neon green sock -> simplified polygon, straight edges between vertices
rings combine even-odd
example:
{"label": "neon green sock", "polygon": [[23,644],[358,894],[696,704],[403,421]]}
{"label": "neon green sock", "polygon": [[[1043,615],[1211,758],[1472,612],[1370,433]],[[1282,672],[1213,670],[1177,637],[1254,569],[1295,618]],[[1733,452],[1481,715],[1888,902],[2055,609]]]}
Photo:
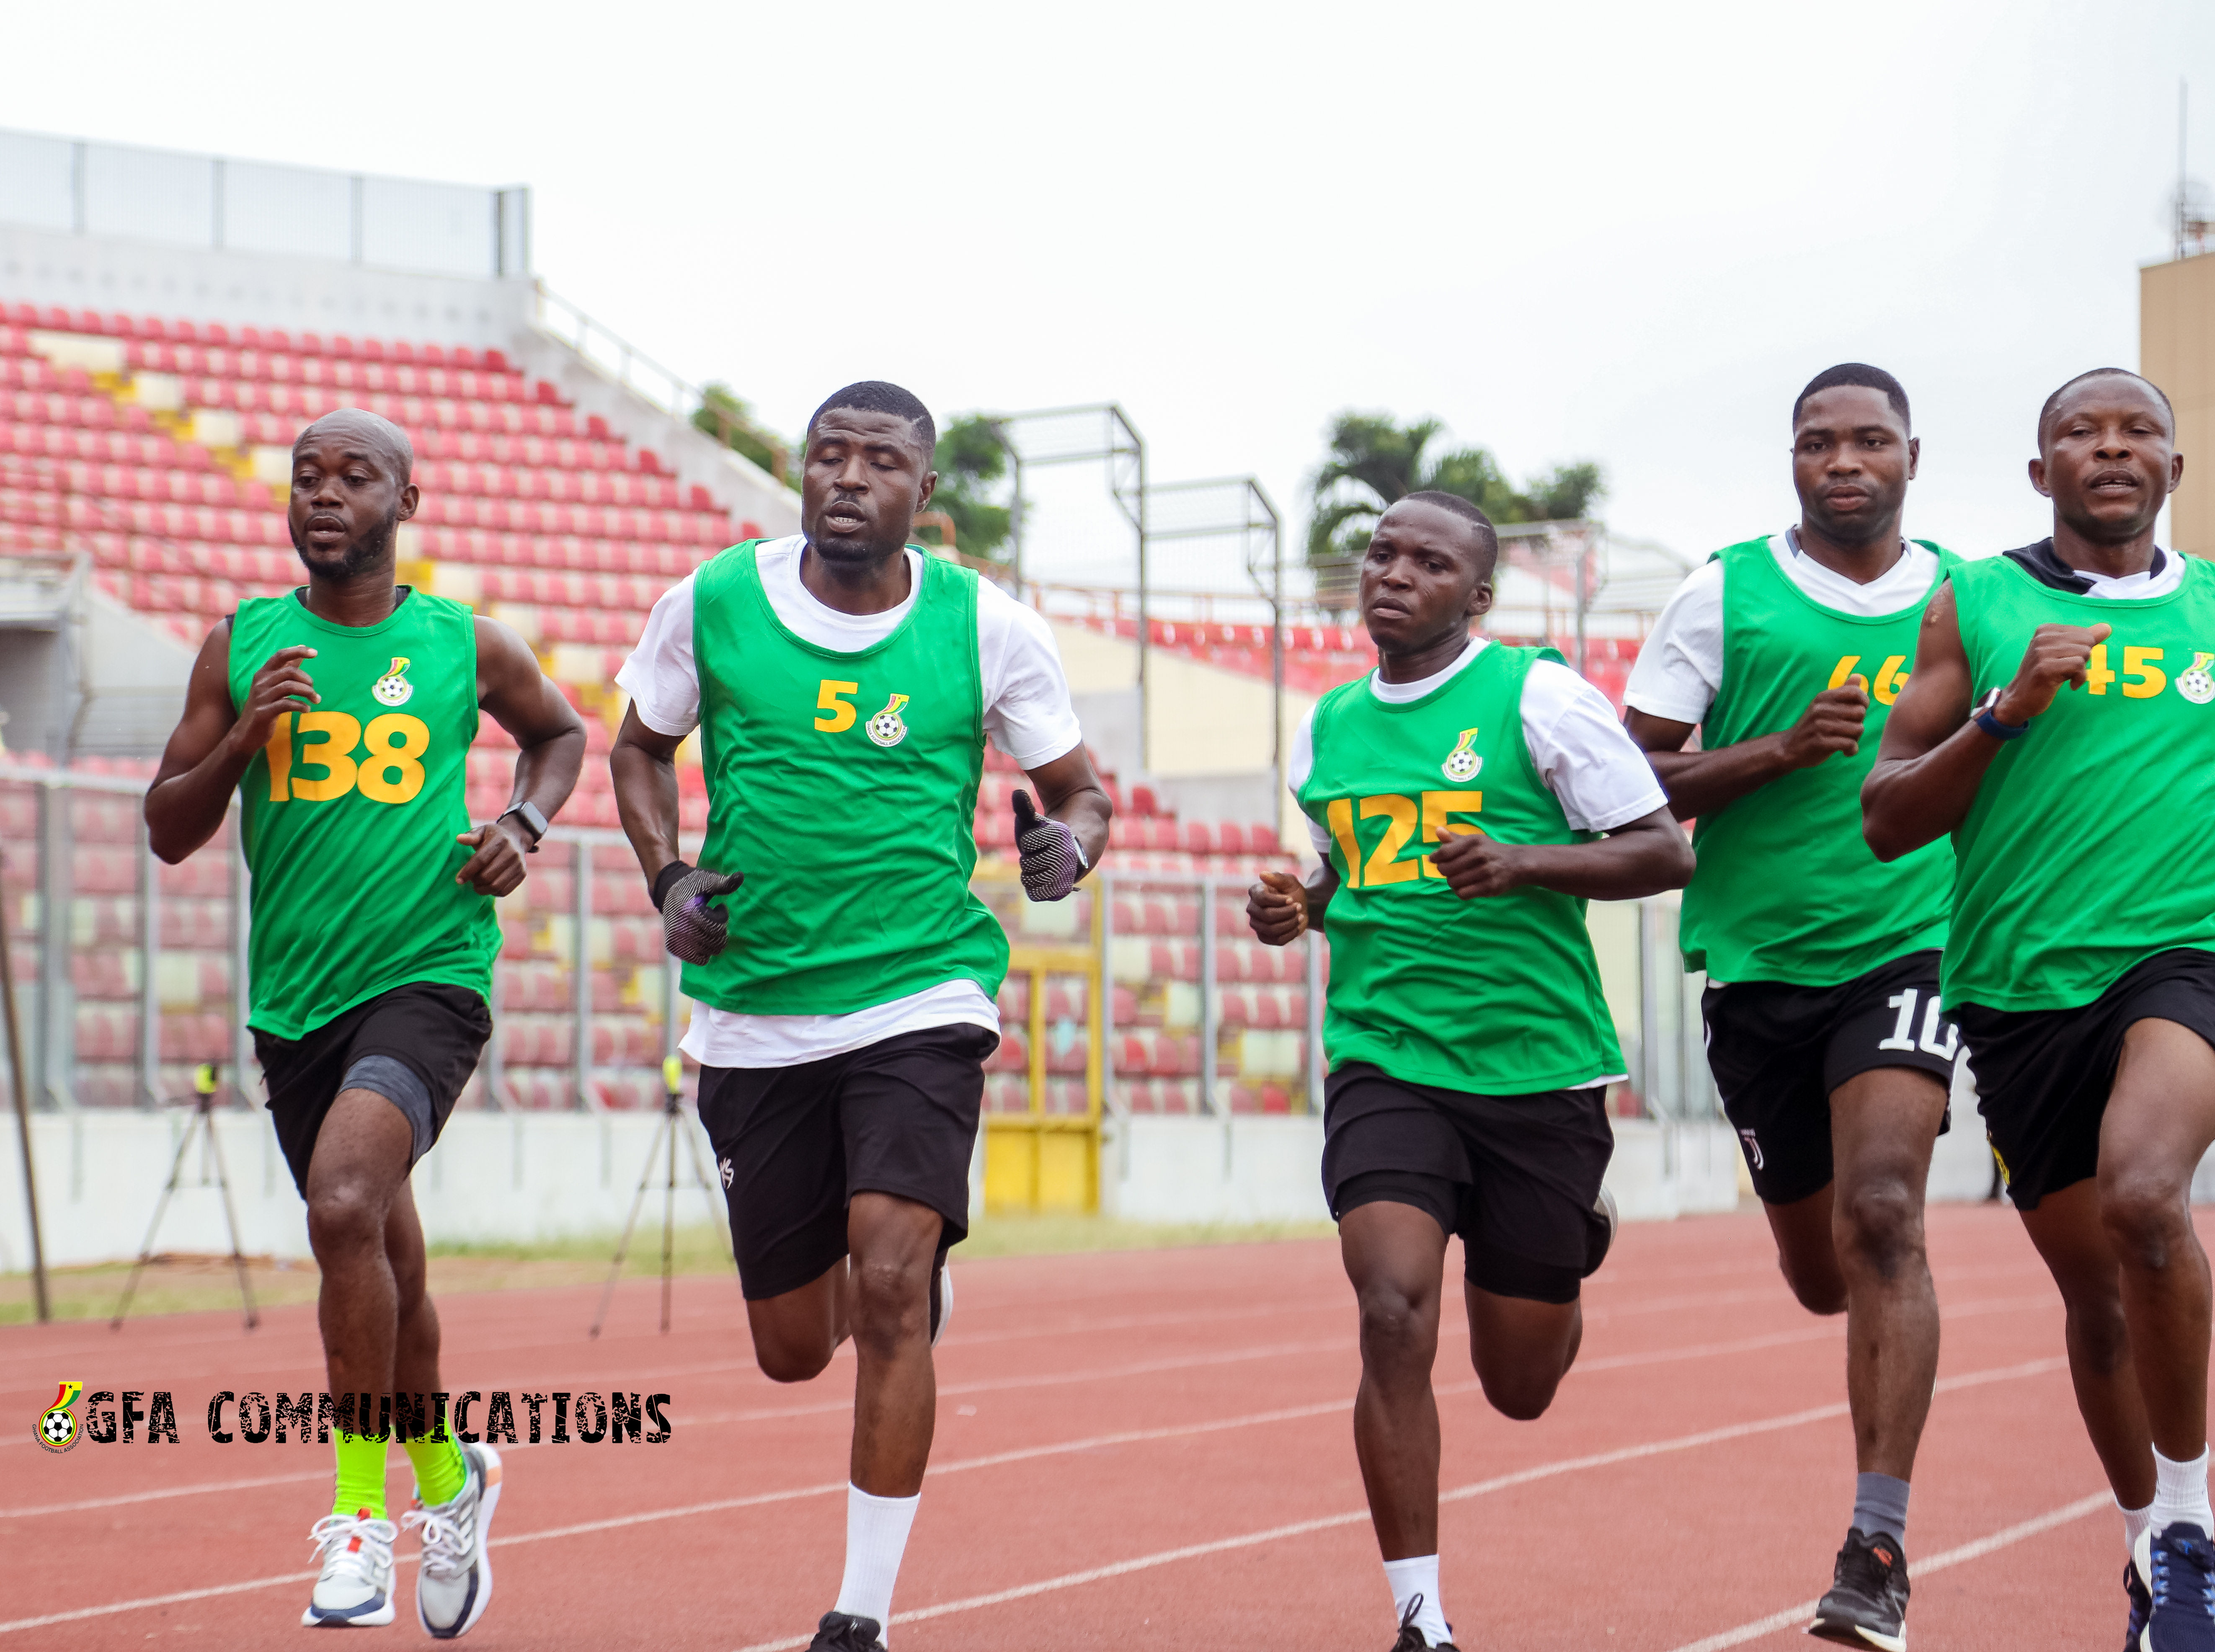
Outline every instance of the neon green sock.
{"label": "neon green sock", "polygon": [[365,1508],[373,1518],[386,1519],[385,1471],[388,1443],[383,1440],[367,1440],[340,1429],[334,1437],[337,1466],[334,1514],[353,1516]]}
{"label": "neon green sock", "polygon": [[467,1473],[466,1461],[458,1444],[450,1435],[443,1440],[424,1439],[404,1441],[403,1447],[414,1471],[419,1500],[427,1507],[449,1502],[464,1488]]}

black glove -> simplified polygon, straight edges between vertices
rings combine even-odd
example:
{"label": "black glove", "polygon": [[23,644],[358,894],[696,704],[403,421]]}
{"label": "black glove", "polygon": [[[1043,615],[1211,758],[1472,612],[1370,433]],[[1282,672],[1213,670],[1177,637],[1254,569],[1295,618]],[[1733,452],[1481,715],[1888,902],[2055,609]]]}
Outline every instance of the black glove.
{"label": "black glove", "polygon": [[653,897],[662,915],[667,951],[684,962],[703,966],[723,950],[727,942],[727,912],[709,904],[710,898],[730,894],[743,884],[743,874],[721,874],[692,866],[678,859],[664,867],[653,881]]}
{"label": "black glove", "polygon": [[1028,897],[1034,902],[1058,901],[1068,897],[1089,864],[1072,829],[1064,822],[1037,814],[1028,792],[1018,789],[1012,795],[1015,827],[1015,839],[1020,857],[1022,878]]}

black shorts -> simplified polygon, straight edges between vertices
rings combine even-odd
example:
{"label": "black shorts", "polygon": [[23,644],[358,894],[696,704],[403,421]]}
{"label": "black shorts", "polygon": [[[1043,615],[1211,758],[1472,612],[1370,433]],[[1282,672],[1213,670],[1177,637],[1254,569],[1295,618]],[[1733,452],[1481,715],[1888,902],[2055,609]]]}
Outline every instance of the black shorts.
{"label": "black shorts", "polygon": [[1402,1082],[1368,1063],[1353,1062],[1333,1071],[1326,1083],[1322,1187],[1335,1219],[1363,1204],[1387,1201],[1421,1208],[1463,1243],[1465,1275],[1474,1285],[1498,1295],[1554,1303],[1571,1303],[1606,1252],[1608,1227],[1596,1207],[1614,1144],[1602,1086],[1513,1096],[1488,1096]]}
{"label": "black shorts", "polygon": [[[1727,1115],[1738,1134],[1756,1194],[1767,1204],[1790,1204],[1819,1192],[1834,1179],[1830,1096],[1849,1080],[1866,1072],[1893,1066],[1924,1071],[1948,1087],[1960,1052],[1958,1029],[1939,1010],[1940,951],[1930,949],[1905,955],[1839,986],[1815,987],[1760,981],[1708,986],[1702,1004],[1709,1059]],[[1950,1127],[1950,1110],[1941,1118],[1940,1134]]]}
{"label": "black shorts", "polygon": [[939,1255],[966,1237],[970,1167],[980,1117],[984,1063],[998,1046],[998,1035],[978,1025],[955,1024],[897,1035],[850,1052],[785,1068],[702,1068],[698,1104],[725,1188],[743,1294],[749,1301],[776,1297],[814,1280],[848,1254],[847,1207],[854,1194],[866,1191],[893,1194],[933,1208],[943,1220]]}
{"label": "black shorts", "polygon": [[303,1195],[316,1139],[325,1117],[357,1065],[366,1064],[355,1085],[385,1094],[408,1120],[414,1133],[410,1167],[430,1150],[476,1066],[493,1026],[485,1000],[473,990],[449,985],[419,983],[401,986],[357,1005],[292,1041],[255,1030],[254,1037],[268,1095],[267,1104],[286,1162]]}
{"label": "black shorts", "polygon": [[2181,1023],[2215,1046],[2215,953],[2187,949],[2159,953],[2126,971],[2089,1005],[2059,1010],[2004,1011],[1965,1004],[1957,1011],[1991,1146],[1998,1157],[2012,1201],[2020,1211],[2034,1210],[2045,1195],[2096,1175],[2101,1127],[2126,1033],[2138,1020],[2158,1019]]}

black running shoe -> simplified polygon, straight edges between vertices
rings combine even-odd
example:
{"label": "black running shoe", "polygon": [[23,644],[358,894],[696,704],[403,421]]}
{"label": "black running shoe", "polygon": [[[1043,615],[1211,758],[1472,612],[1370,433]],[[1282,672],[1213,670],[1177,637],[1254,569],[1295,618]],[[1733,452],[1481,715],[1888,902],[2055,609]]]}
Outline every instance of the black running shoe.
{"label": "black running shoe", "polygon": [[1819,1603],[1807,1634],[1853,1647],[1876,1647],[1886,1652],[1904,1652],[1905,1643],[1904,1618],[1911,1588],[1901,1544],[1887,1533],[1868,1534],[1853,1527],[1838,1557],[1832,1588]]}
{"label": "black running shoe", "polygon": [[1416,1626],[1414,1620],[1425,1603],[1425,1597],[1420,1592],[1411,1598],[1403,1613],[1396,1639],[1391,1652],[1460,1652],[1451,1641],[1433,1643],[1427,1642],[1421,1630]]}
{"label": "black running shoe", "polygon": [[880,1624],[874,1619],[833,1612],[823,1615],[807,1652],[885,1652]]}
{"label": "black running shoe", "polygon": [[2150,1588],[2151,1606],[2138,1643],[2142,1652],[2215,1652],[2215,1547],[2197,1523],[2175,1521],[2156,1532],[2150,1531],[2141,1537],[2136,1558]]}
{"label": "black running shoe", "polygon": [[2125,1582],[2130,1609],[2125,1652],[2140,1652],[2141,1640],[2151,1612],[2152,1597],[2133,1559],[2126,1561]]}

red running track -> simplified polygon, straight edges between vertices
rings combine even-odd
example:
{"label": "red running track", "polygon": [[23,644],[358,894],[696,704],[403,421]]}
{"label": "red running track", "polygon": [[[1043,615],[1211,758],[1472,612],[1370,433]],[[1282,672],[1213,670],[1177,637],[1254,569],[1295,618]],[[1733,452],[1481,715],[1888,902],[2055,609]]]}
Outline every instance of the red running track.
{"label": "red running track", "polygon": [[[959,1310],[942,1348],[936,1458],[899,1585],[892,1642],[900,1651],[1257,1645],[1384,1652],[1394,1629],[1351,1445],[1348,1409],[1358,1372],[1351,1293],[1330,1241],[957,1262]],[[1438,1370],[1445,1438],[1442,1592],[1463,1647],[1685,1652],[1788,1643],[1824,1586],[1850,1508],[1853,1463],[1843,1398],[1843,1320],[1815,1320],[1789,1300],[1758,1213],[1627,1227],[1588,1294],[1583,1357],[1547,1418],[1517,1425],[1488,1410],[1476,1392],[1457,1322]],[[446,1380],[459,1389],[668,1391],[675,1435],[666,1445],[505,1446],[506,1489],[495,1526],[496,1597],[471,1647],[717,1652],[801,1646],[840,1579],[850,1357],[808,1385],[772,1385],[755,1370],[732,1280],[680,1280],[672,1333],[656,1336],[653,1283],[625,1286],[602,1342],[588,1342],[589,1287],[445,1299]],[[312,1309],[279,1309],[251,1336],[224,1313],[0,1333],[0,1648],[296,1647],[310,1568],[309,1525],[328,1508],[328,1447],[210,1442],[203,1411],[215,1390],[297,1391],[322,1385]],[[2105,1646],[2122,1623],[2120,1526],[2076,1416],[2062,1355],[2059,1301],[2011,1213],[1951,1207],[1932,1212],[1930,1244],[1945,1323],[1941,1383],[1919,1463],[1909,1547],[1916,1644],[1949,1649]],[[60,1381],[175,1393],[181,1443],[40,1450],[32,1428]],[[402,1540],[402,1616],[384,1637],[414,1641],[412,1535]],[[394,1508],[406,1494],[405,1460],[393,1452]]]}

